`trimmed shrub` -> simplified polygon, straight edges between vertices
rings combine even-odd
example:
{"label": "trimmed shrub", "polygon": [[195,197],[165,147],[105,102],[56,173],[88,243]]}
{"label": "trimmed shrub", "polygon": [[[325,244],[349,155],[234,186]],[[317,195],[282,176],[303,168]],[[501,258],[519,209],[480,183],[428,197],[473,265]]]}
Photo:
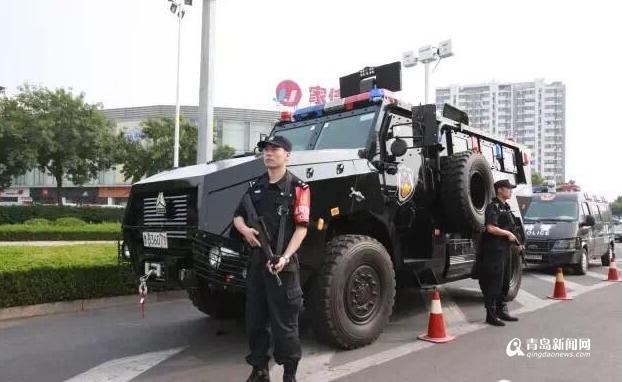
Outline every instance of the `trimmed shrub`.
{"label": "trimmed shrub", "polygon": [[[133,274],[128,267],[117,263],[116,244],[86,244],[45,247],[26,246],[8,247],[0,247],[0,301],[0,308],[53,302],[137,294],[138,277]],[[149,292],[178,288],[174,285],[160,285],[150,285]]]}
{"label": "trimmed shrub", "polygon": [[44,218],[50,220],[54,220],[64,217],[74,217],[89,223],[115,222],[119,223],[122,221],[125,209],[119,208],[76,207],[64,207],[44,205],[36,205],[34,206],[0,206],[0,224],[16,224],[23,223],[27,220],[35,218]]}
{"label": "trimmed shrub", "polygon": [[46,225],[30,225],[20,224],[0,225],[0,241],[30,241],[63,240],[116,240],[121,238],[121,225],[117,223],[104,223],[100,224],[83,224],[78,226]]}
{"label": "trimmed shrub", "polygon": [[51,224],[50,220],[43,218],[33,218],[27,220],[22,224],[32,226],[45,225],[49,225]]}
{"label": "trimmed shrub", "polygon": [[84,225],[87,223],[82,220],[78,218],[72,217],[62,217],[64,218],[59,218],[55,220],[55,225],[60,226],[79,226]]}

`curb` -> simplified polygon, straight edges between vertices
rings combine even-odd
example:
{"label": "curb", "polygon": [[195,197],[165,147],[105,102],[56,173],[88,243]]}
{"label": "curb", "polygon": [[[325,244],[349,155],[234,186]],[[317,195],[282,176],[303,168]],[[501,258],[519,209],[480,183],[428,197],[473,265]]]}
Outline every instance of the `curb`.
{"label": "curb", "polygon": [[[87,299],[23,306],[4,308],[0,309],[0,321],[17,319],[40,316],[63,313],[72,313],[120,306],[133,305],[138,305],[138,295],[127,295],[121,296],[92,299]],[[155,292],[148,295],[150,303],[164,302],[188,298],[185,290],[177,290],[175,291]]]}

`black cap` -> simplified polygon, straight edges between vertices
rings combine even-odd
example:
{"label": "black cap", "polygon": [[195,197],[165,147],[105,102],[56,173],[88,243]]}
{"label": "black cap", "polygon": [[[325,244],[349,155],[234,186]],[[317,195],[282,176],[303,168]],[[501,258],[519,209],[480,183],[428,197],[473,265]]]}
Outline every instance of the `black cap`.
{"label": "black cap", "polygon": [[511,184],[509,180],[505,179],[495,182],[494,185],[495,191],[499,189],[500,188],[507,188],[511,189],[516,188],[516,185]]}
{"label": "black cap", "polygon": [[258,142],[257,147],[260,149],[264,149],[268,145],[270,145],[283,148],[286,152],[291,152],[292,148],[291,142],[283,136],[277,135],[269,137],[265,140]]}

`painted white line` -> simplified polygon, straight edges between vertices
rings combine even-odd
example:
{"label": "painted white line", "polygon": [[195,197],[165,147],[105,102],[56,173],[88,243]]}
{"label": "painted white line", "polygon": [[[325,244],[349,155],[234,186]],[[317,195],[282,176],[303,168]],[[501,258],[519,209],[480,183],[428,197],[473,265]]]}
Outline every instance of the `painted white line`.
{"label": "painted white line", "polygon": [[513,314],[520,314],[534,311],[542,308],[556,302],[555,300],[547,299],[542,298],[532,294],[523,289],[520,289],[515,299],[515,301],[519,302],[522,306],[522,307],[511,312]]}
{"label": "painted white line", "polygon": [[593,271],[588,271],[586,274],[586,275],[599,280],[601,281],[607,278],[608,273],[607,273],[608,271],[604,273],[601,273]]}
{"label": "painted white line", "polygon": [[[460,308],[453,300],[450,293],[448,293],[447,289],[441,289],[441,305],[444,319],[447,326],[451,325],[462,324],[468,322],[466,317]],[[428,304],[428,310],[430,307]]]}
{"label": "painted white line", "polygon": [[[589,288],[589,286],[586,286],[570,281],[564,276],[564,282],[567,289],[572,289],[574,293],[580,292]],[[534,273],[530,273],[528,277],[536,278],[554,285],[556,281],[555,276],[546,275]]]}
{"label": "painted white line", "polygon": [[[304,381],[323,382],[332,381],[393,360],[400,357],[408,355],[435,345],[431,343],[414,340],[409,343],[347,363],[329,368],[319,369],[315,372],[305,375]],[[517,300],[524,306],[511,313],[516,314],[520,314],[535,311],[556,303],[560,303],[562,301],[545,299],[541,298],[521,289],[517,296]],[[475,323],[466,323],[461,325],[449,327],[448,330],[452,335],[461,336],[488,327],[488,325],[482,322]],[[576,296],[617,283],[598,283],[594,285],[584,288],[572,295]],[[427,297],[429,301],[429,292],[422,291]],[[460,288],[463,289],[473,290],[476,288]],[[443,291],[440,296],[443,300]],[[437,346],[450,346],[448,345],[436,345]],[[616,285],[622,285],[621,282]]]}
{"label": "painted white line", "polygon": [[[308,381],[308,376],[311,375],[318,370],[326,369],[330,364],[332,357],[336,354],[336,350],[331,347],[315,343],[305,344],[302,345],[303,351],[302,359],[297,370],[297,379],[301,381]],[[282,380],[283,372],[283,367],[275,364],[270,369],[270,379],[278,381]]]}
{"label": "painted white line", "polygon": [[116,359],[103,363],[85,372],[75,376],[64,382],[127,382],[160,363],[180,352],[185,348],[181,347],[157,352],[153,352]]}

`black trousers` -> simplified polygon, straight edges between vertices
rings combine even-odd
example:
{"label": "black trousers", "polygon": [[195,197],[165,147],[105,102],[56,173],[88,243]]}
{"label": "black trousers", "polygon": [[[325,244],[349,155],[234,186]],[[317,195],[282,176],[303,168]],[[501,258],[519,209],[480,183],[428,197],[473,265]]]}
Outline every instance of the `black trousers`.
{"label": "black trousers", "polygon": [[507,304],[505,298],[509,290],[509,282],[511,277],[510,260],[510,247],[506,249],[502,248],[497,248],[489,250],[485,250],[482,257],[482,262],[480,270],[479,284],[484,296],[484,303],[486,308],[504,307]]}
{"label": "black trousers", "polygon": [[249,342],[250,354],[245,358],[249,364],[256,367],[265,367],[270,360],[269,351],[272,336],[274,341],[274,349],[273,353],[276,363],[285,366],[286,370],[295,373],[297,364],[301,357],[301,346],[299,338],[298,319],[302,304],[302,292],[299,273],[297,268],[279,273],[283,285],[278,286],[275,276],[268,272],[264,261],[251,261],[248,268],[247,277],[246,302],[246,328]]}

